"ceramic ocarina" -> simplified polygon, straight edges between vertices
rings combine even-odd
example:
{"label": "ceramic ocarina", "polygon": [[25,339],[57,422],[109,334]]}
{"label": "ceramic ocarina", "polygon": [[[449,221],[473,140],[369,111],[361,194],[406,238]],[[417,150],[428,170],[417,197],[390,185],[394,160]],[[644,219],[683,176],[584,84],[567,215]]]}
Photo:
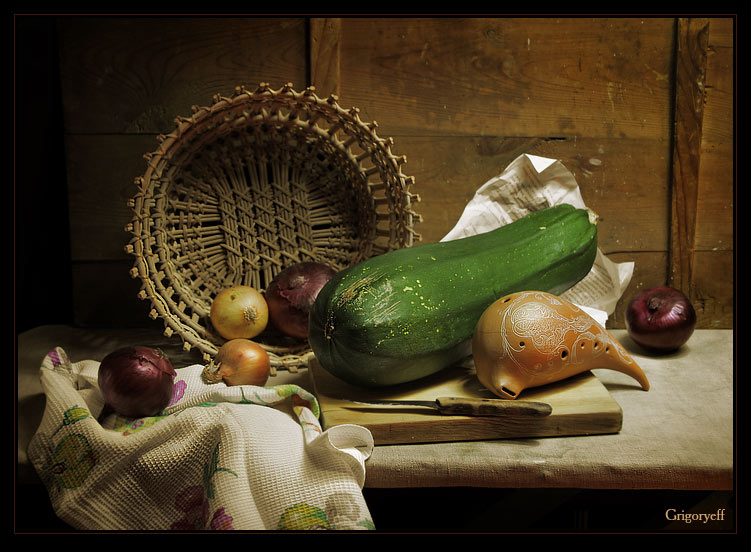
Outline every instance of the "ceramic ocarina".
{"label": "ceramic ocarina", "polygon": [[617,340],[593,318],[579,307],[554,295],[539,291],[524,291],[504,296],[488,307],[479,320],[472,341],[472,350],[478,378],[483,385],[501,398],[514,399],[525,389],[558,381],[592,369],[612,369],[626,374],[636,379],[644,390],[649,390],[649,383],[643,371]]}

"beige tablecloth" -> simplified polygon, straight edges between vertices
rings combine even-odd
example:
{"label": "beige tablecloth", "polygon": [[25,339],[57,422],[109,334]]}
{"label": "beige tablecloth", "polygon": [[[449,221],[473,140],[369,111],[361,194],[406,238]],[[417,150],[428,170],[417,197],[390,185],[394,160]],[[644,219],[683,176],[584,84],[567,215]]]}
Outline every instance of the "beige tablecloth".
{"label": "beige tablecloth", "polygon": [[367,464],[366,488],[457,486],[514,488],[648,489],[705,490],[733,490],[735,421],[734,388],[734,335],[732,330],[697,330],[686,345],[676,353],[658,357],[645,355],[622,330],[613,330],[614,334],[636,359],[649,378],[651,389],[646,393],[628,376],[608,370],[593,371],[623,409],[623,425],[619,434],[432,444],[377,446]]}

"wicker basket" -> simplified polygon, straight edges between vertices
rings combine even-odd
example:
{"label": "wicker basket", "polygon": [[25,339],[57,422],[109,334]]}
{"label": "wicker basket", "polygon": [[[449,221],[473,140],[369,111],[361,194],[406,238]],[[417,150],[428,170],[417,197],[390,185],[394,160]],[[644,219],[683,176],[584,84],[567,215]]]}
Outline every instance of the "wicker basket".
{"label": "wicker basket", "polygon": [[[311,260],[341,269],[390,250],[410,246],[420,239],[412,227],[419,219],[412,206],[420,198],[409,192],[414,179],[401,173],[405,158],[391,154],[392,140],[376,136],[376,123],[363,123],[356,108],[343,110],[334,96],[321,100],[312,87],[297,93],[290,83],[275,91],[263,82],[254,92],[239,86],[232,97],[215,96],[210,107],[194,107],[191,118],[178,117],[176,131],[161,137],[158,150],[145,156],[149,163],[144,174],[135,180],[139,190],[128,204],[135,214],[125,230],[133,236],[125,250],[136,258],[130,275],[143,281],[139,297],[151,303],[150,318],[163,318],[166,336],[180,335],[186,350],[197,348],[208,362],[225,340],[213,333],[208,315],[213,297],[223,288],[243,283],[264,292],[273,277],[291,264]],[[312,354],[307,343],[265,333],[257,339],[270,354],[273,374],[279,367],[292,371],[306,365]]]}

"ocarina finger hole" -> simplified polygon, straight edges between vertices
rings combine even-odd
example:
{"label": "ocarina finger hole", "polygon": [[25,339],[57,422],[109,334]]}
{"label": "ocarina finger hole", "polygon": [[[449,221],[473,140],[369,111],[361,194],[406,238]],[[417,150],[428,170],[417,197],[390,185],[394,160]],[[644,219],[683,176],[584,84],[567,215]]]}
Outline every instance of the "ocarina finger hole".
{"label": "ocarina finger hole", "polygon": [[512,398],[514,398],[516,397],[516,393],[513,391],[507,388],[502,386],[501,389],[502,392],[508,396]]}

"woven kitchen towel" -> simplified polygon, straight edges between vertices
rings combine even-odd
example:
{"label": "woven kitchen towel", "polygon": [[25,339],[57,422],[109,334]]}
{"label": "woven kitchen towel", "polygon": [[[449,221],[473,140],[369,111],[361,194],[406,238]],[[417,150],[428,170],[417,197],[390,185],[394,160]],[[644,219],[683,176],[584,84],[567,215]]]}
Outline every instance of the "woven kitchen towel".
{"label": "woven kitchen towel", "polygon": [[238,530],[375,529],[361,490],[365,479],[365,463],[374,448],[371,434],[365,427],[345,425],[321,431],[316,398],[298,385],[256,386],[227,386],[223,383],[208,385],[201,380],[202,365],[179,368],[172,403],[158,416],[134,419],[112,414],[99,419],[105,405],[97,384],[99,362],[88,360],[73,363],[59,346],[45,357],[39,373],[47,401],[42,421],[28,448],[29,458],[48,490],[56,515],[74,528],[88,530],[157,530],[234,529]]}

